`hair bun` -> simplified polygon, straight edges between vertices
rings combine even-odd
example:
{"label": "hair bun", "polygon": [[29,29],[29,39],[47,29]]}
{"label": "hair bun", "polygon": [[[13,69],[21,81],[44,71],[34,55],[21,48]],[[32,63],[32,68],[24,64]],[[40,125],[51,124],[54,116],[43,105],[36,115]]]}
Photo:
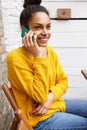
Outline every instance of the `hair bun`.
{"label": "hair bun", "polygon": [[25,8],[30,5],[40,5],[41,4],[41,0],[24,0],[24,4],[23,7]]}

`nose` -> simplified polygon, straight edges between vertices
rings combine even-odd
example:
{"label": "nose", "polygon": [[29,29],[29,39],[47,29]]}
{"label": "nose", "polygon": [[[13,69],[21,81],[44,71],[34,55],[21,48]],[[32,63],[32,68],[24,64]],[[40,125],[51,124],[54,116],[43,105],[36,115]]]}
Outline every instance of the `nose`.
{"label": "nose", "polygon": [[45,27],[42,31],[43,36],[44,35],[47,35],[48,33],[48,31]]}

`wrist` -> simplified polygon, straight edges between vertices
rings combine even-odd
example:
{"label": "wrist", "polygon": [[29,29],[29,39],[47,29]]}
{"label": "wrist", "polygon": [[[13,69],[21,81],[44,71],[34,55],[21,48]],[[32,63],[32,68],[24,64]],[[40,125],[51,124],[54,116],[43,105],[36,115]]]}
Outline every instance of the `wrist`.
{"label": "wrist", "polygon": [[49,97],[51,101],[54,101],[54,95],[51,91],[48,96],[48,99]]}

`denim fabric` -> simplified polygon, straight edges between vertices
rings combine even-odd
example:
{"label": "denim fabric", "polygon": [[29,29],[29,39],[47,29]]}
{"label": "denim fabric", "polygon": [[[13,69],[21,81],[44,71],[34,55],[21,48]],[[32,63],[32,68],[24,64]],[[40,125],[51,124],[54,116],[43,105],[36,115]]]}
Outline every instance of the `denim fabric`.
{"label": "denim fabric", "polygon": [[85,117],[87,118],[87,100],[65,100],[66,106],[66,112],[69,113],[74,114]]}
{"label": "denim fabric", "polygon": [[85,100],[65,100],[66,106],[66,110],[65,114],[64,112],[57,112],[47,119],[43,121],[38,123],[36,126],[35,128],[34,126],[34,130],[87,130],[87,101]]}

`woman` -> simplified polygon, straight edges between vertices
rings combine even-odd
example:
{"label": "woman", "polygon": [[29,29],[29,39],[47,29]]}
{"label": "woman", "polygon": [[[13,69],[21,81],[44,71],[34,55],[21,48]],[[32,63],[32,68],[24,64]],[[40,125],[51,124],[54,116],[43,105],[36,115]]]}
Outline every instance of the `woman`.
{"label": "woman", "polygon": [[29,33],[23,33],[25,34],[22,40],[23,40],[23,47],[20,47],[12,51],[7,55],[8,77],[9,80],[18,105],[23,111],[26,115],[30,123],[34,129],[35,130],[87,130],[87,101],[83,101],[65,100],[61,97],[66,93],[68,86],[68,79],[60,63],[56,53],[52,47],[47,45],[49,39],[51,35],[51,23],[50,19],[49,14],[45,7],[41,6],[40,7],[41,0],[25,0],[24,6],[24,10],[22,12],[20,16],[20,24],[22,29],[26,28],[31,31],[27,32]]}

